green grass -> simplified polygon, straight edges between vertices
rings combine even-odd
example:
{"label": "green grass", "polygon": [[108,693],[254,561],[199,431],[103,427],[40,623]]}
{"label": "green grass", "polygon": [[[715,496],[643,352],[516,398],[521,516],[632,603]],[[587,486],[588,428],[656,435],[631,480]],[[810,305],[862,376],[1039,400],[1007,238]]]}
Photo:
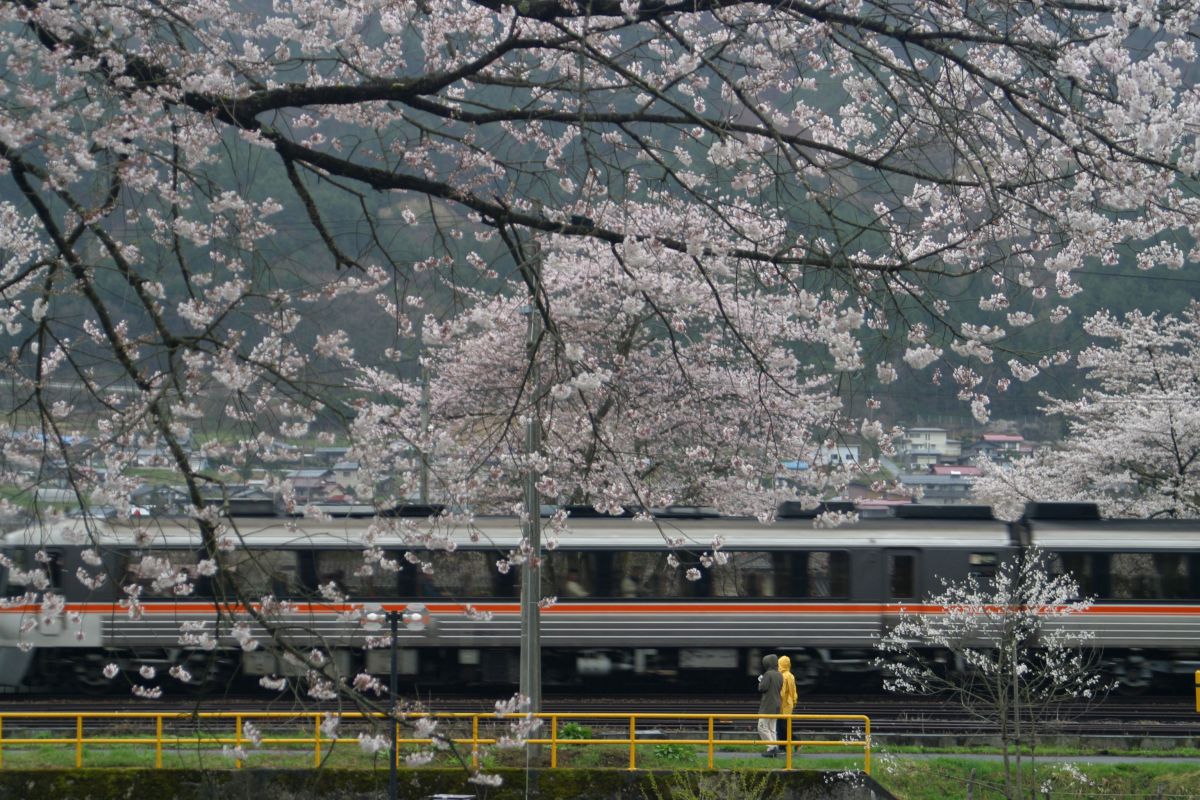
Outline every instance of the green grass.
{"label": "green grass", "polygon": [[[1056,755],[1081,755],[1080,751],[1063,748],[1063,753],[1040,752],[1032,769],[1026,764],[1026,788],[1037,787],[1039,797],[1067,798],[1200,797],[1200,762],[1158,762],[1148,758],[1131,764],[1065,764],[1055,761]],[[999,761],[955,757],[980,752],[995,754],[994,750],[960,748],[962,752],[918,759],[915,755],[930,755],[928,748],[900,747],[872,753],[872,776],[901,800],[990,800],[1002,798],[1003,774]],[[163,766],[169,768],[234,769],[235,759],[223,744],[205,738],[164,745]],[[5,744],[2,749],[4,769],[69,769],[75,766],[74,744]],[[707,748],[703,745],[650,743],[637,746],[637,767],[648,770],[699,770],[707,767]],[[629,748],[619,744],[580,744],[560,740],[557,766],[581,769],[627,769]],[[153,738],[134,744],[84,744],[83,766],[91,768],[153,768],[154,760]],[[246,744],[243,768],[308,769],[314,766],[313,744],[267,742],[260,749]],[[325,742],[321,752],[322,768],[386,770],[387,753],[366,754],[353,738],[355,730],[345,730],[346,739],[335,745]],[[794,770],[840,772],[862,770],[862,753],[852,748],[813,748],[804,748],[793,762]],[[783,770],[784,758],[763,759],[759,747],[718,747],[717,767],[723,771]],[[506,767],[549,767],[550,747],[544,745],[533,759],[522,749],[481,748],[481,765],[484,770]],[[459,745],[438,753],[429,768],[455,768],[470,762],[470,746]],[[312,728],[263,728],[265,738],[309,736]],[[1136,751],[1135,755],[1197,757],[1195,749],[1152,752]],[[117,729],[89,732],[93,736],[140,737],[138,731]],[[39,738],[43,732],[5,730],[5,738]],[[414,745],[402,746],[402,756],[418,750]],[[232,736],[232,726],[218,735]]]}
{"label": "green grass", "polygon": [[[1070,798],[1163,798],[1200,796],[1200,764],[1146,761],[1135,763],[1062,765],[1048,759],[1039,761],[1033,770],[1026,770],[1025,791],[1037,790],[1037,797]],[[916,760],[896,756],[879,760],[872,772],[874,778],[901,800],[952,800],[970,797],[976,800],[998,800],[1003,797],[1003,767],[999,762],[956,759],[952,757]]]}

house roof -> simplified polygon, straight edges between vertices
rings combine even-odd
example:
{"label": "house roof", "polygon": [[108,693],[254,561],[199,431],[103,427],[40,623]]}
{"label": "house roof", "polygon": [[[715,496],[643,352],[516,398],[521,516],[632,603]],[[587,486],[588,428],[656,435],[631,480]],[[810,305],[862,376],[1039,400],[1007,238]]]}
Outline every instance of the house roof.
{"label": "house roof", "polygon": [[1017,434],[991,434],[985,433],[982,437],[983,441],[999,443],[1016,442],[1024,442],[1024,436]]}
{"label": "house roof", "polygon": [[963,485],[971,482],[967,476],[955,475],[908,474],[899,476],[902,484],[909,485],[941,486],[954,485]]}
{"label": "house roof", "polygon": [[941,475],[978,476],[982,474],[981,468],[971,465],[958,465],[940,464],[931,466],[931,474],[936,475]]}
{"label": "house roof", "polygon": [[327,468],[308,468],[306,469],[296,469],[287,471],[284,477],[291,480],[304,479],[317,479],[329,477],[332,471]]}

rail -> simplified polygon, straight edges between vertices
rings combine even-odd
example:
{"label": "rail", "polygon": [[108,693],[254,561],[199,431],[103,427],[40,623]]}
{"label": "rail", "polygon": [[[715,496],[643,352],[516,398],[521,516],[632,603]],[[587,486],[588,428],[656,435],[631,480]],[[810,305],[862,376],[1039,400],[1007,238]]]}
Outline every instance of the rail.
{"label": "rail", "polygon": [[[86,749],[130,745],[153,749],[153,768],[163,769],[164,753],[186,747],[233,747],[228,751],[238,769],[243,768],[244,748],[252,743],[257,748],[273,746],[312,748],[312,766],[321,766],[324,752],[340,743],[361,742],[359,737],[338,734],[348,730],[381,731],[388,748],[393,734],[398,764],[403,750],[451,744],[470,749],[471,767],[479,769],[482,748],[513,743],[512,726],[524,727],[531,717],[540,719],[548,730],[524,739],[522,744],[543,746],[549,749],[549,767],[558,768],[560,752],[571,747],[628,745],[628,770],[637,770],[638,746],[679,745],[706,749],[708,769],[713,769],[718,745],[748,748],[752,751],[772,745],[783,748],[784,769],[793,769],[795,748],[861,749],[864,773],[871,774],[871,719],[862,715],[798,714],[794,715],[674,713],[569,712],[540,714],[457,712],[403,714],[394,721],[395,730],[389,733],[387,715],[356,712],[29,712],[0,711],[0,770],[5,767],[6,755],[19,748],[74,746],[74,768],[83,768]],[[753,724],[762,717],[785,720],[785,736],[775,743],[753,737]],[[610,725],[621,732],[607,737],[577,738],[585,723]],[[821,738],[795,738],[809,728],[836,728],[842,724],[849,729],[838,739],[824,732]],[[648,724],[679,723],[680,735],[670,739],[662,730],[646,728]],[[439,726],[444,722],[448,731],[437,733],[426,728],[423,736],[408,736],[403,728]],[[66,722],[73,735],[54,735]],[[330,733],[331,718],[337,718],[336,732]],[[12,736],[22,731],[39,735]],[[222,725],[233,722],[232,733]],[[136,732],[139,722],[146,730]]]}

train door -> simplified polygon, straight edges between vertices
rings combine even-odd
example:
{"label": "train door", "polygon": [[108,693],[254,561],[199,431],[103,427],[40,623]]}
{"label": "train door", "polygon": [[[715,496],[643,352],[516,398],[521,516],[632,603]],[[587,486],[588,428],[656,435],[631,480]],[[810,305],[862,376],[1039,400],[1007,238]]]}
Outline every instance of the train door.
{"label": "train door", "polygon": [[893,603],[915,601],[919,599],[918,570],[918,551],[914,549],[893,549],[887,551],[886,566],[886,600]]}

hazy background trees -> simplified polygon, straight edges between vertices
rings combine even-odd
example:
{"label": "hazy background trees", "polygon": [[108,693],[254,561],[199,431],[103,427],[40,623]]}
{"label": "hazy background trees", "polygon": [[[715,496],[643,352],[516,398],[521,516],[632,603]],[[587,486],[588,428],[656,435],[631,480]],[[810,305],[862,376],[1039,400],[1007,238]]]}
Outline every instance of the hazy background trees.
{"label": "hazy background trees", "polygon": [[1060,446],[1015,461],[1003,469],[990,464],[975,488],[976,497],[992,504],[1003,517],[1016,519],[1027,501],[1048,497],[1099,503],[1105,517],[1194,517],[1200,514],[1200,360],[1200,306],[1193,300],[1181,316],[1129,313],[1122,318],[1104,312],[1089,319],[1084,329],[1094,340],[1076,360],[1088,380],[1079,398],[1044,397],[1046,413],[1060,415],[1067,421],[1067,434]]}

